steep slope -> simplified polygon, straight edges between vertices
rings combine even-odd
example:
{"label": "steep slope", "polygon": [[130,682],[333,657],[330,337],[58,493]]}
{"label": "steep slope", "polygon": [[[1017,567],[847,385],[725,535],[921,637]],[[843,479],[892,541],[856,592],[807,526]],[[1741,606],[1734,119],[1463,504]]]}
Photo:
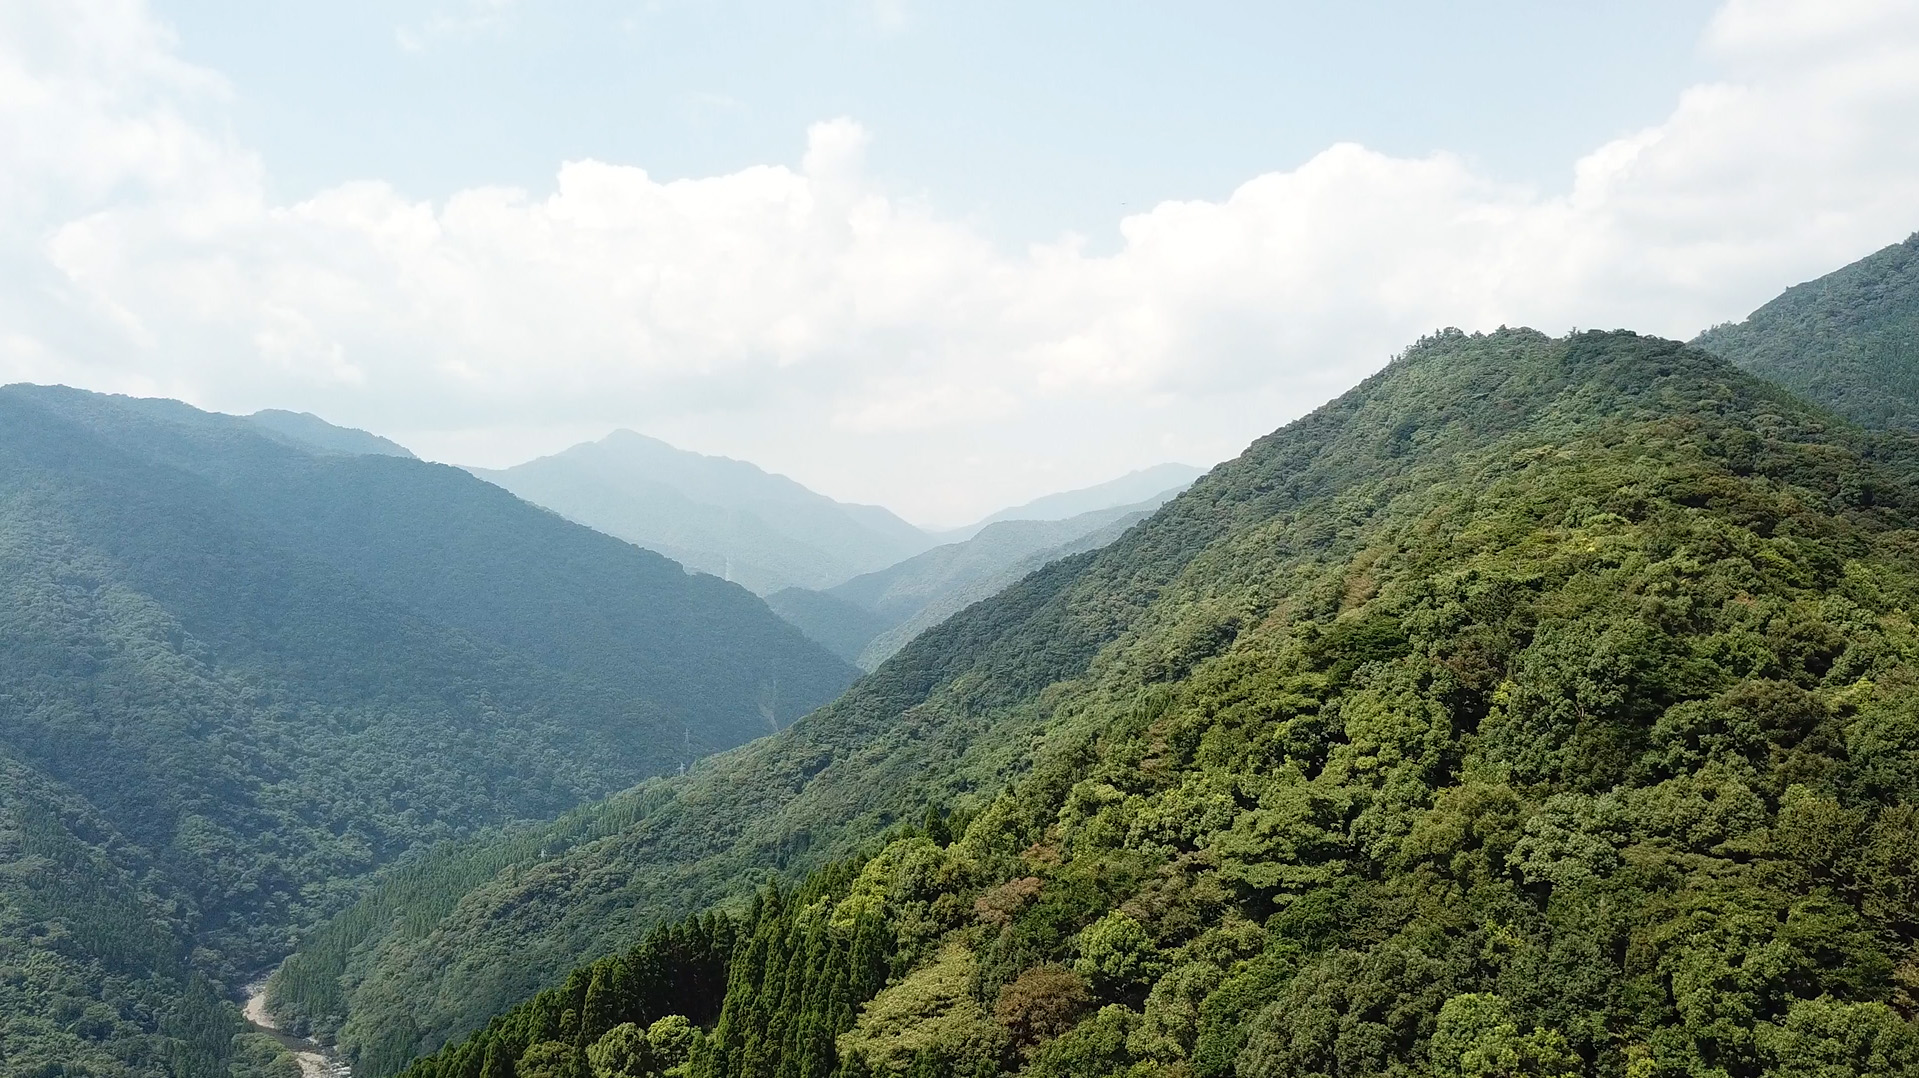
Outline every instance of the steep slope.
{"label": "steep slope", "polygon": [[1919,430],[1919,232],[1902,243],[1895,244],[1817,280],[1795,286],[1739,323],[1714,327],[1693,343],[1869,427]]}
{"label": "steep slope", "polygon": [[1184,487],[1163,491],[1141,502],[1086,513],[1063,520],[1009,520],[989,525],[967,540],[937,547],[883,570],[853,578],[822,593],[804,593],[792,588],[769,597],[769,605],[802,631],[844,655],[840,648],[857,641],[851,657],[864,669],[872,670],[920,633],[967,606],[1001,590],[1036,569],[1062,557],[1105,546]]}
{"label": "steep slope", "polygon": [[84,802],[46,777],[0,752],[0,1066],[9,1074],[108,1074],[237,1076],[262,1074],[279,1054],[272,1044],[242,1037],[238,1014],[189,968],[191,905],[179,883],[166,878],[147,853],[132,845]]}
{"label": "steep slope", "polygon": [[750,463],[688,452],[629,431],[617,431],[603,439],[504,470],[473,469],[474,473],[536,504],[676,560],[690,568],[735,581],[763,595],[792,585],[820,589],[911,555],[933,544],[922,532],[881,508],[837,503],[782,476],[768,474]]}
{"label": "steep slope", "polygon": [[361,430],[336,426],[310,413],[269,409],[253,413],[246,418],[276,437],[303,448],[322,453],[350,455],[384,455],[411,458],[415,455],[394,441]]}
{"label": "steep slope", "polygon": [[994,523],[1017,520],[1060,521],[1085,514],[1151,501],[1162,502],[1169,496],[1183,490],[1204,473],[1206,469],[1178,463],[1164,463],[1135,471],[1110,481],[1089,487],[1050,494],[1024,504],[1000,510],[966,527],[939,534],[939,538],[948,542],[963,541]]}
{"label": "steep slope", "polygon": [[[1834,1075],[1919,1066],[1909,1013],[1919,841],[1907,803],[1919,789],[1911,710],[1919,572],[1912,462],[1698,350],[1626,334],[1501,334],[1430,338],[1348,395],[1256,444],[1103,550],[1059,561],[926,633],[837,701],[778,735],[602,805],[603,829],[574,823],[476,885],[479,871],[441,892],[445,915],[408,921],[403,904],[362,906],[359,932],[333,936],[351,1045],[381,1047],[369,1070],[391,1067],[398,1038],[428,1050],[583,959],[631,946],[644,926],[865,850],[887,828],[941,802],[975,815],[962,842],[900,838],[834,895],[866,897],[796,931],[833,934],[854,911],[881,911],[898,944],[893,985],[846,1023],[838,1051],[884,1072],[1106,1074],[1137,1064],[1207,1075],[1494,1073],[1471,1060],[1508,1059],[1504,1073],[1759,1073],[1829,1059]],[[761,1036],[740,1075],[783,1066],[777,1047],[805,1014],[763,997],[713,1037]],[[810,998],[803,964],[747,981]],[[495,1054],[511,1060],[549,1034],[517,1024]]]}
{"label": "steep slope", "polygon": [[247,420],[198,412],[181,405],[15,385],[0,392],[0,746],[86,803],[189,891],[196,966],[227,985],[283,952],[297,930],[344,904],[365,872],[423,843],[565,808],[773,729],[837,693],[852,670],[774,618],[751,594],[532,507],[458,470],[393,456],[310,454],[264,436]]}

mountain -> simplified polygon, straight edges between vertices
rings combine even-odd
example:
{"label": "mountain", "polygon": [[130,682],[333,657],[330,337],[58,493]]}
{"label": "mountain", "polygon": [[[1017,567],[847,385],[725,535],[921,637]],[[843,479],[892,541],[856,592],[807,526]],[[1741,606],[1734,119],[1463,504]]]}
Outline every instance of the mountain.
{"label": "mountain", "polygon": [[[750,593],[541,510],[459,470],[399,456],[307,451],[243,418],[203,413],[176,402],[101,396],[58,387],[8,386],[0,391],[0,792],[16,825],[1,832],[0,1017],[9,1073],[34,1044],[59,1060],[63,1034],[120,1045],[126,1066],[226,1074],[229,1061],[216,1053],[191,1066],[166,1061],[235,1013],[222,998],[287,950],[295,936],[351,901],[365,875],[428,843],[556,813],[776,729],[837,694],[856,672],[776,618]],[[10,945],[56,955],[77,980],[48,981]],[[157,998],[203,1005],[172,1036]],[[119,1017],[77,1022],[64,1000],[85,996]]]}
{"label": "mountain", "polygon": [[314,452],[345,455],[381,455],[411,458],[415,455],[397,443],[362,430],[336,426],[310,413],[270,409],[256,412],[246,417],[276,438]]}
{"label": "mountain", "polygon": [[[771,737],[627,792],[508,848],[483,842],[376,891],[284,967],[275,994],[339,1032],[368,1074],[386,1073],[418,1049],[420,1078],[675,1065],[696,1078],[796,1074],[1578,1075],[1919,1073],[1919,813],[1919,637],[1908,612],[1919,599],[1919,498],[1914,457],[1697,349],[1625,333],[1501,333],[1428,337],[1350,393],[1256,443],[1103,549],[1057,561],[923,634],[830,705]],[[732,929],[690,928],[678,919],[718,903]]]}
{"label": "mountain", "polygon": [[998,592],[1035,569],[1065,556],[1106,545],[1185,487],[1183,483],[1140,502],[1088,512],[1063,520],[1009,520],[990,524],[964,541],[942,545],[875,573],[864,574],[820,593],[787,588],[766,598],[772,608],[807,635],[871,671],[918,634],[969,605]]}
{"label": "mountain", "polygon": [[1135,471],[1110,481],[1085,488],[1050,494],[1021,505],[1001,510],[971,525],[941,534],[940,538],[951,542],[962,541],[995,523],[1014,520],[1059,521],[1085,514],[1158,499],[1163,501],[1166,493],[1181,491],[1204,473],[1206,469],[1178,463],[1164,463]]}
{"label": "mountain", "polygon": [[1794,287],[1757,310],[1743,322],[1713,327],[1693,343],[1869,427],[1919,430],[1919,232],[1899,242],[1822,278]]}
{"label": "mountain", "polygon": [[663,442],[622,429],[600,440],[503,470],[471,469],[476,475],[576,521],[673,558],[689,568],[737,582],[763,595],[790,586],[821,589],[919,552],[934,543],[924,533],[880,507],[837,503],[782,476],[769,474],[749,463],[679,450]]}

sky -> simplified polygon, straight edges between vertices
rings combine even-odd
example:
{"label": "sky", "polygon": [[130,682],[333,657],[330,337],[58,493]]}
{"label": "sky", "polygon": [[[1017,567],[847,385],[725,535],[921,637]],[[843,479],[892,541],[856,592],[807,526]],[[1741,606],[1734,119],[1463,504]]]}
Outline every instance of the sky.
{"label": "sky", "polygon": [[0,0],[0,378],[179,398],[224,412],[289,407],[391,436],[433,460],[501,467],[627,426],[692,449],[748,459],[842,500],[878,503],[934,527],[1165,460],[1211,464],[1352,386],[1422,334],[1441,327],[1629,328],[1683,339],[1919,229],[1919,5],[1897,0],[1630,0],[1601,4],[995,2],[611,0],[256,0]]}

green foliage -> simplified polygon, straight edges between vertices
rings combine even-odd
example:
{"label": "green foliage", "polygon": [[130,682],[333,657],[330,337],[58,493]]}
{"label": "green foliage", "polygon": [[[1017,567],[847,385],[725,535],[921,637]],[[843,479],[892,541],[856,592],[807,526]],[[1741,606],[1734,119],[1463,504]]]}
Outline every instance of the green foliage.
{"label": "green foliage", "polygon": [[1754,312],[1745,322],[1713,327],[1693,343],[1869,427],[1919,431],[1919,233],[1817,280],[1796,286]]}
{"label": "green foliage", "polygon": [[[631,952],[574,970],[560,987],[543,991],[470,1036],[414,1063],[404,1071],[406,1078],[491,1078],[494,1072],[571,1078],[583,1069],[594,1078],[718,1078],[737,1075],[758,1078],[829,1078],[840,1066],[833,1039],[850,1028],[857,1010],[884,985],[893,944],[877,911],[842,910],[853,878],[852,865],[818,875],[797,892],[770,891],[759,897],[738,924],[725,914],[711,914],[656,931]],[[403,1058],[357,1060],[364,1072],[389,1073]]]}
{"label": "green foliage", "polygon": [[285,1078],[290,1060],[273,1041],[243,1034],[237,1014],[204,977],[189,970],[186,919],[175,888],[147,853],[130,844],[85,803],[28,767],[0,755],[0,1074],[174,1075],[178,1078]]}
{"label": "green foliage", "polygon": [[[1258,444],[1100,553],[1059,563],[926,635],[826,710],[677,784],[625,833],[562,853],[570,871],[628,877],[623,917],[726,891],[757,868],[801,872],[934,804],[959,806],[950,845],[915,834],[888,843],[847,886],[842,913],[881,917],[896,946],[892,978],[836,1041],[846,1073],[1233,1074],[1243,1078],[1446,1074],[1721,1075],[1909,1073],[1919,949],[1913,910],[1919,630],[1919,500],[1902,455],[1698,351],[1628,334],[1507,333],[1429,338],[1359,389]],[[757,1010],[719,1021],[743,1055],[717,1072],[776,1075],[791,1016],[761,976]],[[468,893],[467,922],[534,893],[495,881]],[[559,890],[536,931],[581,924],[590,905]],[[819,989],[787,968],[781,1001]],[[493,947],[447,919],[435,931]],[[442,993],[461,980],[412,982]]]}
{"label": "green foliage", "polygon": [[1151,936],[1141,924],[1123,911],[1114,911],[1090,925],[1079,934],[1076,945],[1079,953],[1073,969],[1088,981],[1099,996],[1110,1000],[1135,999],[1165,971]]}
{"label": "green foliage", "polygon": [[1467,993],[1448,999],[1441,1009],[1428,1047],[1433,1078],[1576,1078],[1581,1062],[1568,1050],[1563,1035],[1538,1028],[1524,1035],[1518,1030],[1504,1001],[1494,994]]}

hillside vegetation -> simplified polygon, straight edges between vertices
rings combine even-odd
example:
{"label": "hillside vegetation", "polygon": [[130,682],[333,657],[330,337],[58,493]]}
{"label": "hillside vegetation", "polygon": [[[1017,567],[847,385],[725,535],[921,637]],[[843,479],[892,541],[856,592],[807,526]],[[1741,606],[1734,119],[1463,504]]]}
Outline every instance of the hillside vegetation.
{"label": "hillside vegetation", "polygon": [[1698,346],[1729,359],[1742,368],[1785,387],[1869,427],[1919,430],[1919,237],[1919,233],[1819,279],[1793,287],[1739,323],[1714,327],[1694,341]]}
{"label": "hillside vegetation", "polygon": [[0,391],[0,792],[8,814],[0,876],[0,1043],[10,1074],[50,1061],[117,1058],[134,1073],[227,1074],[238,1015],[225,1000],[317,921],[347,905],[371,871],[421,846],[564,810],[777,728],[837,693],[854,671],[780,621],[749,593],[535,508],[458,470],[395,456],[307,451],[245,419],[201,413],[179,404],[16,385]]}
{"label": "hillside vegetation", "polygon": [[[592,1073],[1027,1075],[1706,1075],[1906,1073],[1919,1066],[1914,909],[1919,908],[1919,712],[1913,711],[1919,548],[1911,458],[1697,350],[1625,334],[1430,338],[1349,394],[1258,443],[1104,550],[1058,562],[924,635],[837,701],[778,735],[594,810],[625,817],[613,828],[565,832],[414,921],[397,902],[345,954],[348,1046],[382,1045],[367,1073],[396,1067],[394,1029],[426,1051],[482,1025],[477,1038],[421,1064],[421,1074]],[[823,871],[795,900],[743,915],[716,1027],[644,1056],[630,1031],[668,1017],[633,1001],[594,1007],[592,982],[631,983],[586,960],[632,952],[646,928],[747,893],[756,882]],[[840,958],[869,930],[891,940],[889,978],[862,1004]],[[537,980],[552,992],[487,1025]],[[793,1029],[836,1032],[830,1056]],[[913,828],[929,804],[956,809]]]}

